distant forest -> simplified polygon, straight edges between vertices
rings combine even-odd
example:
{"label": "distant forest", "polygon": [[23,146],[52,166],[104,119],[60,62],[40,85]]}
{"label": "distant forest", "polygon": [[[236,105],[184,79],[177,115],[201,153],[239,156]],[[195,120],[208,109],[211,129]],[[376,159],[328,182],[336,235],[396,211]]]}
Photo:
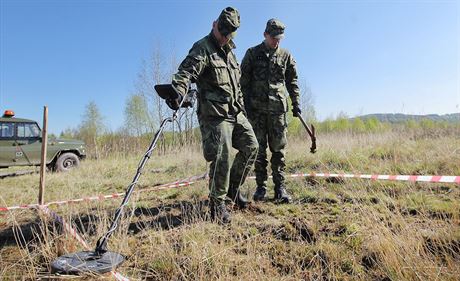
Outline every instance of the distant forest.
{"label": "distant forest", "polygon": [[379,122],[397,123],[401,123],[406,122],[410,120],[419,121],[425,120],[429,120],[437,122],[443,122],[441,121],[452,123],[456,123],[460,122],[460,113],[456,113],[440,115],[436,114],[420,115],[411,115],[398,113],[394,114],[382,114],[379,113],[375,114],[370,114],[357,117],[353,118],[349,118],[352,120],[356,118],[359,118],[364,121],[364,120],[376,118]]}

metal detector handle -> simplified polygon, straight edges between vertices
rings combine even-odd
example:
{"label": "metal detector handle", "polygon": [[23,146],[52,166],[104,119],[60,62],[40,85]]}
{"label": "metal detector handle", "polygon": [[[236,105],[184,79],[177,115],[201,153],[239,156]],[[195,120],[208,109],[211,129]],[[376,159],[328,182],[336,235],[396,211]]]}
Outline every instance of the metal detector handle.
{"label": "metal detector handle", "polygon": [[[196,89],[189,89],[189,91],[183,96],[182,97],[181,101],[179,105],[179,110],[184,104],[184,103],[188,102],[191,106],[189,107],[193,107],[193,100],[196,95],[197,91]],[[176,114],[178,110],[178,109],[173,113]],[[190,106],[186,106],[184,107],[188,107]]]}
{"label": "metal detector handle", "polygon": [[151,155],[157,144],[159,138],[167,123],[172,122],[177,118],[178,112],[184,103],[187,99],[187,95],[192,95],[196,94],[196,90],[189,90],[186,95],[183,96],[178,108],[173,113],[172,117],[169,117],[163,120],[158,131],[156,132],[154,137],[148,149],[144,155],[137,169],[137,171],[131,183],[128,187],[123,200],[119,208],[116,210],[114,218],[110,227],[106,234],[99,238],[96,244],[95,253],[97,255],[101,255],[107,252],[107,244],[108,240],[112,234],[118,226],[118,222],[120,219],[124,208],[127,204],[130,198],[135,186],[137,183],[144,167]]}
{"label": "metal detector handle", "polygon": [[97,255],[101,255],[107,252],[107,243],[109,238],[116,229],[124,208],[127,204],[130,198],[135,186],[137,183],[144,167],[151,155],[157,144],[159,138],[165,126],[169,122],[173,122],[176,117],[177,109],[172,116],[163,120],[158,131],[156,133],[147,151],[144,155],[138,167],[135,175],[125,194],[125,196],[119,208],[116,210],[114,218],[110,227],[107,233],[101,237],[99,239],[96,244],[95,252]]}
{"label": "metal detector handle", "polygon": [[308,126],[303,118],[300,115],[296,116],[298,117],[309,135],[311,139],[312,143],[310,150],[311,153],[315,153],[316,151],[316,143],[315,128],[312,123],[311,126],[311,130]]}

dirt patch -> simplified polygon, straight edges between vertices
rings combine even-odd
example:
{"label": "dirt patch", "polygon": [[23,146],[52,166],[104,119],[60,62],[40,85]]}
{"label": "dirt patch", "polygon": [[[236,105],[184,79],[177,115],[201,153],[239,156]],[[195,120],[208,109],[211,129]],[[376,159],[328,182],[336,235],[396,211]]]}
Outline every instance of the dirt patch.
{"label": "dirt patch", "polygon": [[340,184],[344,184],[345,182],[346,181],[342,178],[336,177],[328,177],[324,180],[328,183]]}
{"label": "dirt patch", "polygon": [[380,199],[376,197],[372,197],[371,196],[370,201],[372,204],[376,204],[380,203]]}
{"label": "dirt patch", "polygon": [[25,223],[19,226],[16,226],[9,228],[0,231],[0,247],[3,248],[3,247],[17,245],[19,242],[23,246],[30,244],[35,238],[35,234],[40,232],[40,221],[37,219],[32,222]]}
{"label": "dirt patch", "polygon": [[370,252],[366,254],[361,258],[361,265],[367,270],[375,268],[378,262],[378,257],[376,253],[374,252]]}
{"label": "dirt patch", "polygon": [[304,198],[299,199],[299,203],[303,204],[307,203],[314,204],[318,202],[318,197],[314,196],[307,195],[303,197]]}
{"label": "dirt patch", "polygon": [[338,199],[331,197],[325,197],[327,198],[323,198],[321,201],[328,204],[335,204],[339,202]]}
{"label": "dirt patch", "polygon": [[258,214],[265,214],[266,212],[260,205],[256,204],[249,204],[248,209],[248,211]]}
{"label": "dirt patch", "polygon": [[[438,219],[447,220],[452,219],[453,215],[451,212],[445,211],[438,211],[430,210],[429,212],[429,216],[434,219]],[[460,214],[457,215],[460,217]]]}
{"label": "dirt patch", "polygon": [[455,259],[460,261],[460,239],[454,239],[450,240],[438,239],[429,237],[424,239],[424,246],[425,250],[433,255],[437,256],[443,259],[447,256],[449,256]]}
{"label": "dirt patch", "polygon": [[271,231],[272,235],[277,239],[285,241],[294,241],[311,243],[315,243],[317,240],[317,235],[309,225],[304,221],[300,219],[294,219],[281,226],[276,228]]}

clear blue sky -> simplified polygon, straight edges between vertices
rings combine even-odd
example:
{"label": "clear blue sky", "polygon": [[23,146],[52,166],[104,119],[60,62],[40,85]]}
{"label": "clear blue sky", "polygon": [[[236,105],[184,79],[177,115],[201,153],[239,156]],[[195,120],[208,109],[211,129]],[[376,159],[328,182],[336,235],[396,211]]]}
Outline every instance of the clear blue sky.
{"label": "clear blue sky", "polygon": [[122,125],[125,100],[135,89],[134,84],[143,59],[148,59],[156,42],[161,41],[164,46],[172,46],[180,61],[185,56],[192,44],[210,31],[212,22],[225,6],[233,6],[241,12],[241,27],[235,40],[237,58],[241,60],[247,48],[262,42],[266,20],[273,17],[279,18],[287,27],[282,46],[289,49],[296,59],[301,77],[311,88],[315,98],[315,107],[320,119],[336,115],[342,111],[351,116],[372,113],[442,114],[460,112],[460,3],[456,1],[280,1],[84,1],[0,0],[0,110],[13,109],[18,116],[42,120],[43,104],[49,107],[49,131],[58,134],[65,128],[77,128],[87,103],[95,101],[110,128],[115,131]]}

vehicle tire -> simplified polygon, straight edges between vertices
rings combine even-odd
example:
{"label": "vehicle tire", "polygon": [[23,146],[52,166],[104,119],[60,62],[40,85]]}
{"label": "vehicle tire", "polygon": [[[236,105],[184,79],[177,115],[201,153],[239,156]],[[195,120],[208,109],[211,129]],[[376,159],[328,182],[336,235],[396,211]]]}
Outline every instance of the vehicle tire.
{"label": "vehicle tire", "polygon": [[55,170],[58,172],[63,172],[68,171],[73,168],[78,167],[80,163],[80,158],[79,160],[78,156],[73,153],[67,152],[69,153],[64,153],[58,157],[58,158],[55,164]]}

